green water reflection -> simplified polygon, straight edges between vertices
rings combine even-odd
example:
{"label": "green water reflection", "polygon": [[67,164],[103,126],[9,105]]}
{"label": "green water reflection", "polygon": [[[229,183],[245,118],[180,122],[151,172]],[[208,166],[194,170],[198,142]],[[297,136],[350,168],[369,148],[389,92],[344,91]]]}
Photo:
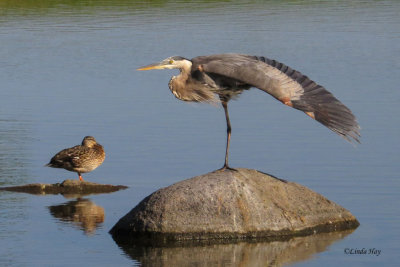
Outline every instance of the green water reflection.
{"label": "green water reflection", "polygon": [[[25,15],[33,14],[42,15],[48,13],[53,13],[61,11],[68,11],[72,10],[75,12],[91,10],[106,10],[121,11],[125,12],[130,11],[136,11],[144,9],[152,9],[152,12],[157,11],[161,13],[166,11],[183,10],[196,13],[200,10],[226,6],[227,7],[234,5],[253,8],[255,6],[284,9],[292,6],[335,6],[329,1],[320,1],[310,0],[306,1],[290,0],[280,1],[276,0],[262,1],[246,1],[212,0],[193,1],[187,0],[173,1],[147,0],[140,1],[122,0],[98,0],[84,0],[82,1],[68,0],[0,0],[0,15],[16,14]],[[347,5],[351,6],[354,4],[344,2],[342,5]]]}

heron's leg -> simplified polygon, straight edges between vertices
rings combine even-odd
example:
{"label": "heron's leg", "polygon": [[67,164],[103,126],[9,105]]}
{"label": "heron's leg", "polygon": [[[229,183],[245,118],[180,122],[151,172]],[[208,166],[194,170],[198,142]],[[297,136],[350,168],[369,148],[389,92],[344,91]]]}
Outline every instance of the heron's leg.
{"label": "heron's leg", "polygon": [[80,181],[84,181],[81,175],[82,174],[78,172],[79,178]]}
{"label": "heron's leg", "polygon": [[224,109],[226,119],[227,129],[227,135],[226,150],[224,166],[219,170],[227,170],[225,169],[231,170],[235,170],[236,172],[236,169],[230,168],[228,162],[229,151],[231,132],[231,127],[228,110],[227,103],[226,101],[221,101],[222,105]]}

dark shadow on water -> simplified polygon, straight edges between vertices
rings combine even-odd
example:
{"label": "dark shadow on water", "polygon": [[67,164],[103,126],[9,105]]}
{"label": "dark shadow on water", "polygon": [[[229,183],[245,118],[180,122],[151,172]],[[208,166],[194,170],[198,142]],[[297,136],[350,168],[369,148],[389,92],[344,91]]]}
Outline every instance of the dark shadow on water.
{"label": "dark shadow on water", "polygon": [[353,232],[352,230],[337,232],[323,233],[302,237],[296,237],[281,241],[264,241],[260,240],[248,241],[238,241],[234,242],[226,240],[190,241],[172,243],[165,245],[159,245],[148,242],[144,243],[138,240],[115,240],[117,244],[123,251],[127,255],[133,260],[140,262],[141,266],[279,266],[291,264],[311,259],[316,254],[325,251],[329,246],[345,237]]}
{"label": "dark shadow on water", "polygon": [[52,216],[58,219],[64,223],[71,224],[83,231],[88,235],[94,234],[96,230],[104,221],[105,215],[104,208],[95,204],[95,203],[88,199],[84,198],[78,198],[78,199],[71,201],[58,205],[48,206],[49,210]]}

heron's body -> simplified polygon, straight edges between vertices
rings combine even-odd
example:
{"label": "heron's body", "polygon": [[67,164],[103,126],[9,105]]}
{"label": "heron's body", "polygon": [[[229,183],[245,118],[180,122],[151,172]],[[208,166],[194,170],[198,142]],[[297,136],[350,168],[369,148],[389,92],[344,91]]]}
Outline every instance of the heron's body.
{"label": "heron's body", "polygon": [[354,140],[359,142],[359,125],[351,111],[323,87],[299,72],[279,62],[263,57],[235,54],[217,54],[219,55],[201,56],[189,60],[178,56],[168,58],[159,63],[153,64],[141,68],[138,70],[161,69],[180,69],[180,74],[172,77],[169,83],[170,90],[177,98],[184,101],[205,102],[220,102],[225,110],[227,125],[227,144],[224,168],[228,168],[228,155],[230,135],[231,130],[227,105],[229,100],[236,97],[244,90],[255,87],[268,93],[286,105],[302,111],[310,117],[316,120],[349,141]]}
{"label": "heron's body", "polygon": [[90,136],[86,136],[83,140],[81,145],[76,146],[62,150],[55,155],[46,166],[56,168],[63,168],[69,171],[77,172],[81,181],[82,179],[81,173],[86,173],[92,171],[102,164],[105,158],[105,154],[104,150],[102,146],[96,142],[95,138]]}

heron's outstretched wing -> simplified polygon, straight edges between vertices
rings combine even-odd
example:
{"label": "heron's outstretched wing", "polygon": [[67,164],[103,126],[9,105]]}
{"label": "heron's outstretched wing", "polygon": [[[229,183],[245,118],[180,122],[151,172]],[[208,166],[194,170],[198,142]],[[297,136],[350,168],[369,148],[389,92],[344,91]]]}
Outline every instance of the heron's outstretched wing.
{"label": "heron's outstretched wing", "polygon": [[302,111],[312,118],[318,121],[347,140],[352,142],[352,138],[359,143],[359,126],[355,117],[350,110],[322,86],[317,84],[306,76],[282,63],[264,57],[260,57],[237,54],[219,54],[221,55],[202,56],[192,59],[192,70],[198,70],[219,75],[228,79],[234,79],[260,89],[270,94],[284,104]]}

